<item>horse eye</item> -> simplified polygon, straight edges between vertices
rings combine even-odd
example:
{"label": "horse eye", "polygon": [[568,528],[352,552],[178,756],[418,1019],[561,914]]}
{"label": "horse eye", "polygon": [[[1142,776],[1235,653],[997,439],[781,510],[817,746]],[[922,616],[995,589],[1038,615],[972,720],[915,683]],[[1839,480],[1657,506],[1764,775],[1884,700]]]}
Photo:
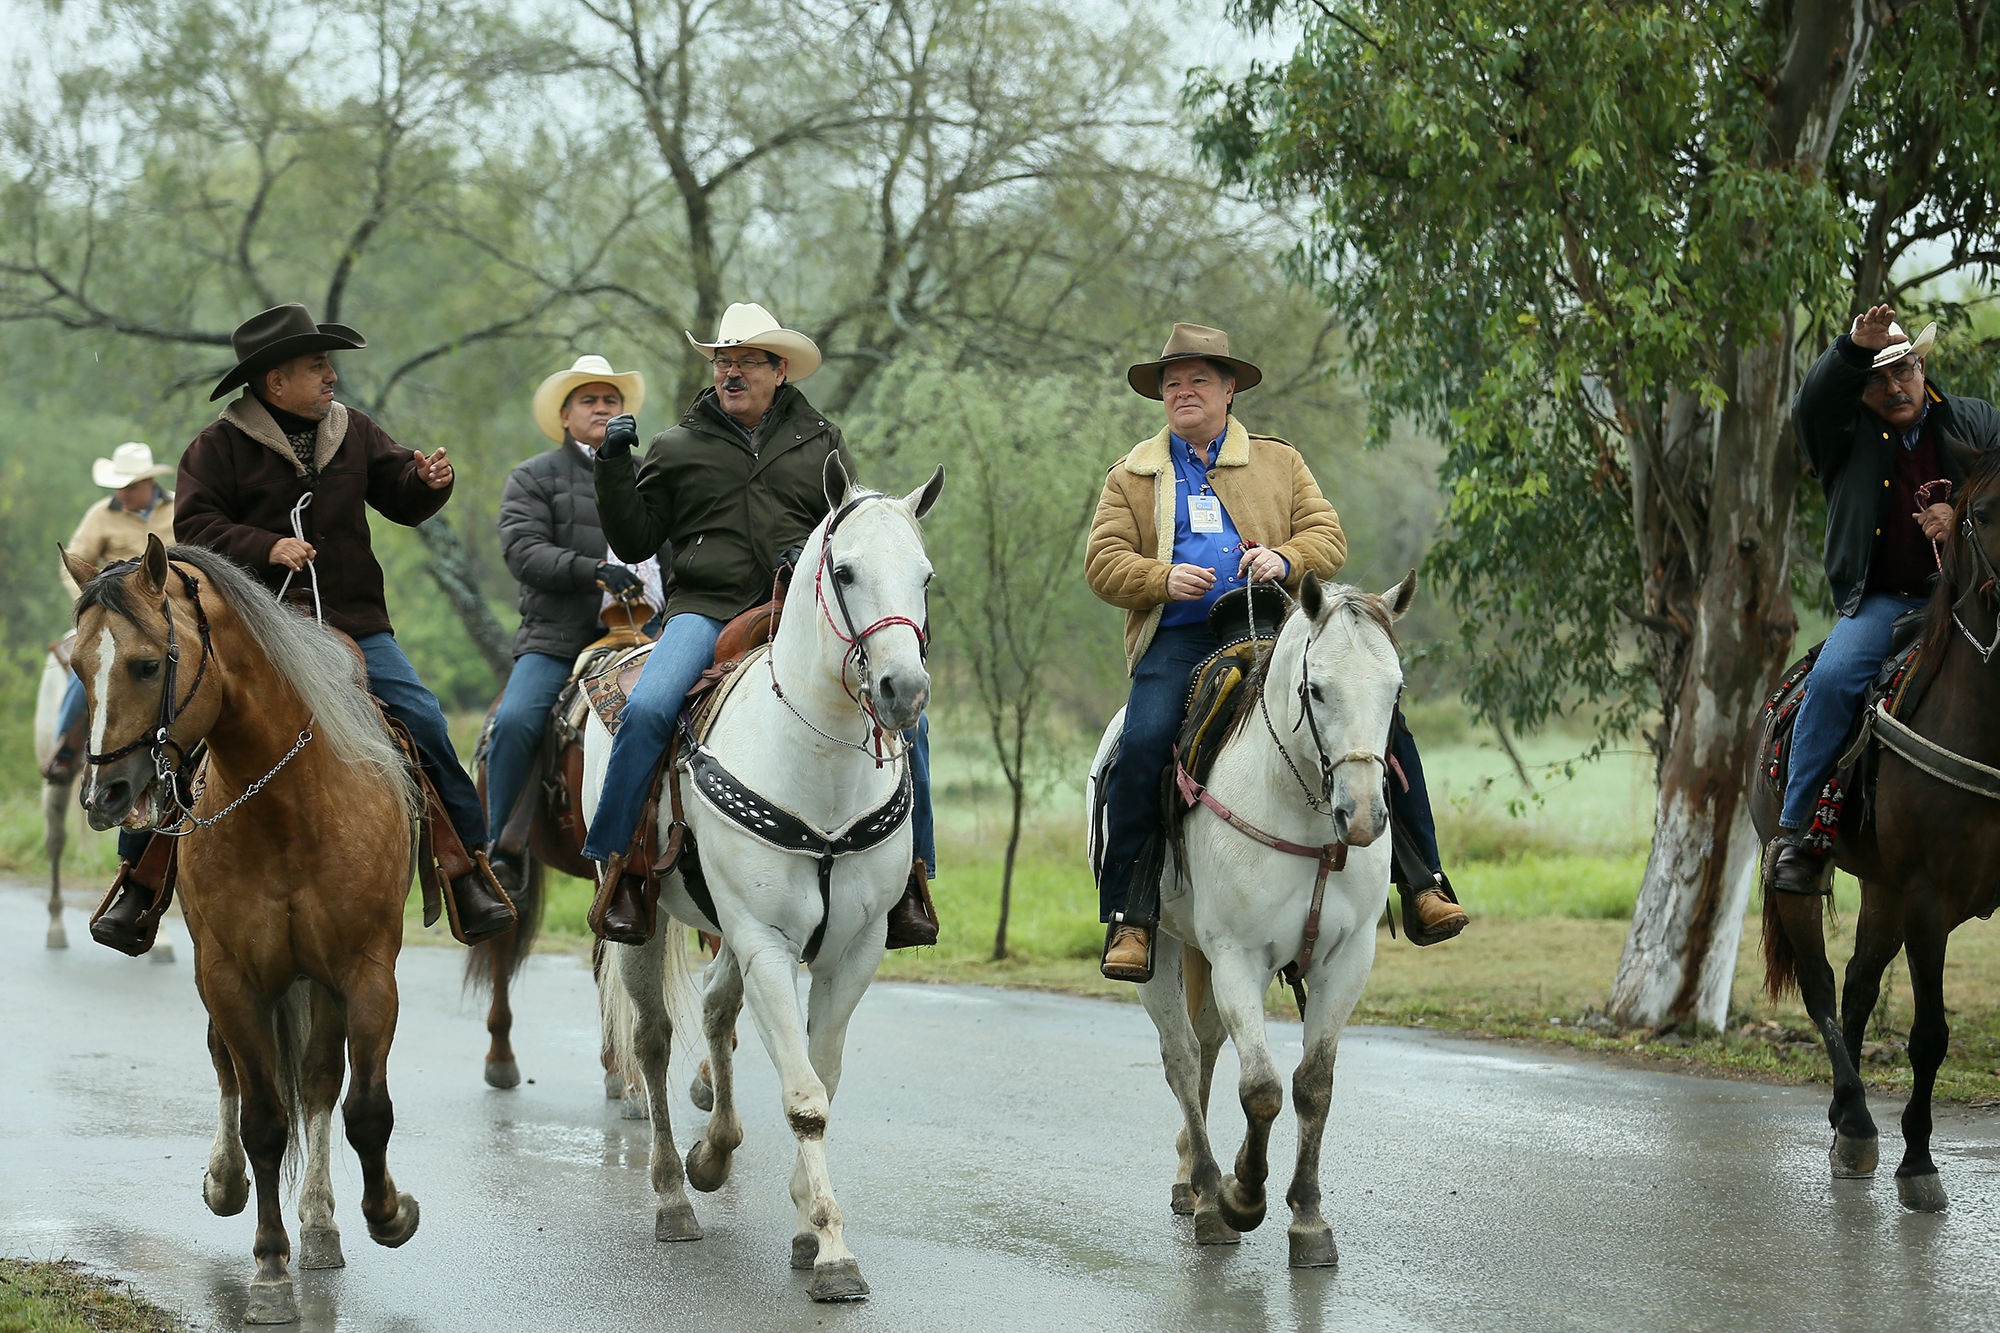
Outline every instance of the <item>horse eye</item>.
{"label": "horse eye", "polygon": [[136,660],[131,665],[130,670],[133,677],[140,681],[149,681],[158,677],[161,669],[161,663],[158,659]]}
{"label": "horse eye", "polygon": [[1324,702],[1324,696],[1321,688],[1316,682],[1309,686],[1311,695],[1315,702]]}
{"label": "horse eye", "polygon": [[835,566],[834,575],[836,582],[843,586],[852,586],[855,580],[855,576],[851,568],[844,566]]}

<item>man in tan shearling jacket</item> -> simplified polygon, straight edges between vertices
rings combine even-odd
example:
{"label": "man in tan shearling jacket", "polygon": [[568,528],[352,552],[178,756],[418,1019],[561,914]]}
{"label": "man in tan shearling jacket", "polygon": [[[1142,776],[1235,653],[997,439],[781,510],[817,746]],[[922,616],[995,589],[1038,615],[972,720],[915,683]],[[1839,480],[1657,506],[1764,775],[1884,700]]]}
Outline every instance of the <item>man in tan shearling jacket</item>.
{"label": "man in tan shearling jacket", "polygon": [[[1140,981],[1149,977],[1153,920],[1127,919],[1125,909],[1140,851],[1160,830],[1159,779],[1172,754],[1192,671],[1219,646],[1207,623],[1208,610],[1219,595],[1249,582],[1278,582],[1295,592],[1308,570],[1328,579],[1345,563],[1346,541],[1336,516],[1295,447],[1276,437],[1250,434],[1231,413],[1234,397],[1262,380],[1256,365],[1230,356],[1225,332],[1181,322],[1157,359],[1129,367],[1127,380],[1136,393],[1164,402],[1168,425],[1109,468],[1086,548],[1086,580],[1098,598],[1127,611],[1125,642],[1131,686],[1118,758],[1107,777],[1105,842],[1099,884],[1101,918],[1108,926],[1102,971],[1112,979]],[[1406,926],[1413,941],[1426,944],[1455,935],[1468,921],[1439,870],[1430,813],[1414,746],[1399,716],[1390,746],[1410,784],[1390,783],[1393,815],[1411,829],[1431,879],[1404,889]]]}

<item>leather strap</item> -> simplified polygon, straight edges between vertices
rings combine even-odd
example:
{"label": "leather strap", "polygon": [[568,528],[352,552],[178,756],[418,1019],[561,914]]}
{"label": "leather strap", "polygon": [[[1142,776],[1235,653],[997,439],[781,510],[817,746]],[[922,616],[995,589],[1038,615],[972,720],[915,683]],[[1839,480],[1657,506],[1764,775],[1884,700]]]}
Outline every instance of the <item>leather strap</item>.
{"label": "leather strap", "polygon": [[1920,735],[1892,715],[1885,701],[1879,701],[1866,716],[1881,744],[1919,769],[1952,786],[1989,799],[2000,800],[2000,770],[1957,754]]}
{"label": "leather strap", "polygon": [[1291,965],[1301,977],[1310,964],[1316,947],[1328,873],[1344,870],[1349,845],[1338,841],[1318,846],[1300,844],[1268,834],[1232,812],[1189,775],[1184,766],[1176,763],[1176,781],[1184,801],[1191,806],[1199,802],[1235,829],[1261,844],[1284,853],[1315,859],[1318,868],[1308,911],[1300,954]]}

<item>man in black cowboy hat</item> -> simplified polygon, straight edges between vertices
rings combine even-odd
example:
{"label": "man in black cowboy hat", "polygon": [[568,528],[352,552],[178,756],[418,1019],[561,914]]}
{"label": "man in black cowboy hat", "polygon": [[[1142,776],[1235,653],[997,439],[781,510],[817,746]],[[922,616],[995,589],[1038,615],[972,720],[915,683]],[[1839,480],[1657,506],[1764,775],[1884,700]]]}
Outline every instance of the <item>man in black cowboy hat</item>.
{"label": "man in black cowboy hat", "polygon": [[[359,332],[340,324],[315,324],[305,307],[292,303],[265,311],[238,327],[231,338],[237,362],[211,393],[211,402],[238,388],[243,390],[189,446],[179,465],[175,535],[183,543],[210,547],[237,560],[355,642],[366,662],[369,689],[412,734],[423,769],[436,789],[463,856],[437,828],[440,860],[451,875],[454,925],[468,944],[512,927],[515,911],[493,879],[486,860],[487,828],[475,788],[456,757],[441,709],[396,642],[387,611],[381,568],[373,556],[366,509],[412,527],[437,513],[449,498],[454,476],[444,448],[427,455],[401,447],[366,416],[335,402],[331,351],[366,347]],[[150,947],[162,885],[140,867],[147,834],[121,836],[121,867],[112,892],[92,924],[93,937],[134,955]]]}
{"label": "man in black cowboy hat", "polygon": [[[1273,581],[1295,590],[1309,571],[1328,579],[1342,566],[1348,548],[1337,517],[1295,448],[1279,438],[1248,433],[1231,412],[1236,395],[1259,384],[1262,371],[1230,353],[1225,332],[1181,322],[1157,359],[1129,367],[1128,382],[1135,392],[1165,405],[1167,426],[1110,467],[1087,542],[1085,578],[1098,598],[1127,611],[1126,648],[1132,682],[1118,759],[1106,777],[1106,830],[1099,884],[1101,919],[1108,925],[1102,972],[1111,979],[1141,981],[1151,976],[1152,910],[1126,911],[1142,847],[1160,831],[1160,776],[1171,760],[1192,672],[1219,644],[1208,626],[1208,608],[1229,589]],[[1468,922],[1440,868],[1429,804],[1413,740],[1398,711],[1389,750],[1397,771],[1389,784],[1392,816],[1413,844],[1413,855],[1396,857],[1407,933],[1419,945],[1454,937]]]}

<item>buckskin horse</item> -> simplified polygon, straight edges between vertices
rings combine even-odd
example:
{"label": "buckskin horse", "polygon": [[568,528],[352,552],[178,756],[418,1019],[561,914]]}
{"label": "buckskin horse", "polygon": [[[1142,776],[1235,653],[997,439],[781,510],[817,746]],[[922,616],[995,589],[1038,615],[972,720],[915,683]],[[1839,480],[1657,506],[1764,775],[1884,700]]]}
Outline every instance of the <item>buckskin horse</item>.
{"label": "buckskin horse", "polygon": [[[663,922],[647,945],[606,945],[599,989],[608,1034],[624,1068],[642,1073],[653,1129],[651,1160],[658,1241],[691,1241],[702,1235],[682,1182],[713,1192],[725,1182],[744,1131],[734,1103],[732,1037],[744,1002],[780,1077],[782,1109],[797,1142],[790,1192],[797,1211],[791,1266],[812,1271],[808,1294],[817,1301],[861,1299],[869,1289],[848,1246],[828,1170],[825,1143],[849,1020],[880,964],[889,910],[902,895],[912,859],[910,759],[893,742],[921,719],[931,687],[923,656],[929,567],[918,522],[943,489],[942,467],[921,489],[900,498],[853,486],[836,453],[825,464],[830,513],[807,539],[790,601],[767,653],[746,660],[710,731],[667,778],[682,785],[684,814],[705,871],[705,894],[678,871],[662,881]],[[674,1031],[706,1033],[712,1103],[704,1133],[683,1162],[672,1139],[667,1064]],[[685,937],[676,920],[722,937],[698,1004],[692,988]],[[610,737],[594,713],[586,728],[586,805],[595,808]],[[812,974],[806,1013],[800,1013],[796,971],[803,960]],[[660,846],[670,842],[668,801],[660,801]]]}
{"label": "buckskin horse", "polygon": [[[303,1268],[341,1266],[328,1163],[331,1112],[348,1065],[345,1128],[362,1166],[362,1212],[374,1241],[399,1247],[417,1230],[419,1207],[392,1183],[385,1156],[393,1119],[385,1072],[398,1012],[395,966],[416,852],[417,795],[403,757],[361,684],[358,658],[340,638],[281,605],[261,583],[215,552],[183,545],[169,551],[154,537],[141,558],[99,569],[65,555],[78,586],[76,664],[87,691],[91,723],[82,800],[92,827],[156,828],[178,839],[176,868],[220,1093],[220,1112],[202,1193],[212,1212],[231,1217],[247,1204],[246,1155],[256,1177],[257,1225],[246,1321],[283,1324],[299,1317],[288,1266],[290,1243],[280,1211],[280,1170],[301,1124],[308,1158],[299,1203]],[[198,778],[187,761],[199,743],[207,747]]]}
{"label": "buckskin horse", "polygon": [[[1969,480],[1954,507],[1953,527],[1939,550],[1940,578],[1924,616],[1907,726],[1875,709],[1865,721],[1881,748],[1871,821],[1859,818],[1860,793],[1850,793],[1834,844],[1834,864],[1859,879],[1862,899],[1837,1022],[1835,985],[1826,950],[1821,896],[1766,890],[1763,919],[1767,990],[1773,999],[1796,987],[1827,1050],[1833,1071],[1831,1170],[1835,1177],[1870,1177],[1879,1163],[1878,1137],[1857,1060],[1886,965],[1902,950],[1907,960],[1915,1007],[1908,1045],[1914,1084],[1901,1120],[1906,1149],[1895,1174],[1899,1198],[1912,1211],[1942,1211],[1948,1200],[1930,1150],[1933,1088],[1949,1042],[1942,981],[1948,938],[1956,926],[1996,909],[1995,866],[2000,863],[2000,672],[1990,665],[2000,641],[2000,615],[1996,615],[1996,553],[2000,553],[2000,454],[1981,453],[1947,439],[1945,446]],[[1777,830],[1778,798],[1754,769],[1749,778],[1753,822],[1767,844]]]}
{"label": "buckskin horse", "polygon": [[[1162,871],[1154,975],[1138,989],[1158,1032],[1166,1078],[1184,1116],[1172,1210],[1191,1215],[1197,1245],[1234,1244],[1265,1220],[1269,1130],[1284,1103],[1283,1086],[1265,1042],[1263,998],[1275,974],[1295,963],[1303,991],[1303,1055],[1291,1081],[1298,1126],[1297,1160],[1290,1187],[1289,1263],[1295,1267],[1335,1267],[1338,1248],[1320,1210],[1320,1157],[1339,1038],[1368,978],[1391,877],[1386,747],[1403,677],[1392,627],[1414,597],[1414,573],[1379,597],[1305,576],[1297,608],[1286,618],[1203,784],[1178,769],[1175,785],[1189,808],[1180,836],[1185,858],[1169,854]],[[1248,1124],[1232,1175],[1222,1176],[1210,1145],[1206,1109],[1217,1055],[1225,1037],[1235,1042],[1240,1064],[1239,1096]],[[1122,711],[1107,728],[1092,766],[1085,810],[1095,809],[1095,790],[1122,729]],[[1100,852],[1092,819],[1092,867]]]}

